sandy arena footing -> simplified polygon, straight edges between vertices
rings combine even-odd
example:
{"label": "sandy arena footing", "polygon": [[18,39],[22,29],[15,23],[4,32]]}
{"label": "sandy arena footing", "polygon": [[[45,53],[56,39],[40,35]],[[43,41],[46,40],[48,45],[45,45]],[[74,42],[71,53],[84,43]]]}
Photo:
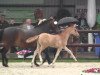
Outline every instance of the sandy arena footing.
{"label": "sandy arena footing", "polygon": [[47,63],[46,63],[41,66],[42,67],[37,67],[31,68],[30,65],[32,65],[28,62],[29,63],[25,62],[11,62],[9,63],[9,67],[7,68],[2,66],[0,61],[0,75],[100,75],[100,73],[95,73],[97,74],[93,73],[87,73],[89,74],[81,72],[86,69],[93,68],[100,68],[100,63],[95,62],[89,63],[91,62],[85,63],[87,62],[84,63],[75,62],[77,63],[70,62],[72,63],[67,62],[69,63],[66,62],[65,63],[63,62],[57,62],[55,63],[55,67],[54,68],[50,67],[49,68]]}

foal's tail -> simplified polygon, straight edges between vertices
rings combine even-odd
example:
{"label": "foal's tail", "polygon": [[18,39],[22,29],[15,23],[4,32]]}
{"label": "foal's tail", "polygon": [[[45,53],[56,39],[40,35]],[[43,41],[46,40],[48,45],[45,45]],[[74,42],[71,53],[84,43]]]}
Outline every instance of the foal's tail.
{"label": "foal's tail", "polygon": [[26,40],[26,43],[30,43],[38,39],[39,36],[37,35],[32,37],[31,37]]}

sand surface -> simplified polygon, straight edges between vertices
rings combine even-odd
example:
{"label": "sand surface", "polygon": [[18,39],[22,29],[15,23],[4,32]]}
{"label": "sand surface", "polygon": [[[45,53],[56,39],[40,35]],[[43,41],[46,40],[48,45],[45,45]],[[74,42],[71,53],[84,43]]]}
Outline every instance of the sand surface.
{"label": "sand surface", "polygon": [[62,62],[57,62],[55,63],[55,67],[54,68],[50,67],[49,68],[47,63],[44,64],[40,67],[36,67],[32,68],[30,67],[30,63],[28,62],[29,63],[25,62],[18,62],[20,63],[16,62],[15,63],[13,62],[9,62],[9,67],[7,68],[2,66],[0,61],[0,75],[100,75],[100,74],[93,74],[95,73],[87,74],[82,72],[83,70],[91,68],[100,68],[100,63],[99,62],[97,63],[98,62],[86,63],[78,63],[80,62],[72,63],[74,62],[68,63],[70,62],[66,63]]}

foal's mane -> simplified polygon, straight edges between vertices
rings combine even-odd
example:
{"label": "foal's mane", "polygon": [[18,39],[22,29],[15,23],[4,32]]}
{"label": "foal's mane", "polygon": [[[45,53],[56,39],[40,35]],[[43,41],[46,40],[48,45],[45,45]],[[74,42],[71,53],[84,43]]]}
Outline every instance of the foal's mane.
{"label": "foal's mane", "polygon": [[66,31],[66,29],[70,28],[67,26],[63,28],[64,29],[59,32],[60,33],[61,33],[65,31]]}

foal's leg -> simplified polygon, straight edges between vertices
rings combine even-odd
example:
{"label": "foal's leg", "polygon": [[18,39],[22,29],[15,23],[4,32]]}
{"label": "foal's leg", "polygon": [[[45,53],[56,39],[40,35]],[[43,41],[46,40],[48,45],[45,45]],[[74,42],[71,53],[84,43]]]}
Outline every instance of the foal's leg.
{"label": "foal's leg", "polygon": [[39,53],[40,65],[42,65],[43,61],[41,53]]}
{"label": "foal's leg", "polygon": [[56,60],[59,55],[59,54],[62,49],[60,48],[58,49],[57,50],[55,57],[53,61],[50,65],[53,65],[54,64]]}
{"label": "foal's leg", "polygon": [[40,61],[40,65],[44,64],[43,63],[42,55],[42,51],[45,50],[46,47],[41,45],[41,46],[38,53]]}
{"label": "foal's leg", "polygon": [[47,59],[48,64],[51,64],[52,61],[51,61],[48,51],[49,53],[48,48],[47,48],[42,52],[44,53],[44,57],[42,65]]}
{"label": "foal's leg", "polygon": [[71,50],[66,47],[65,46],[65,50],[70,54],[71,54],[72,58],[76,61],[77,61],[76,57],[74,56]]}
{"label": "foal's leg", "polygon": [[33,67],[33,64],[35,60],[35,58],[38,52],[38,47],[34,52],[31,64],[31,67]]}
{"label": "foal's leg", "polygon": [[34,52],[31,64],[31,67],[33,67],[33,62],[35,66],[35,58],[39,51],[40,47],[39,43],[37,41],[37,47],[35,51]]}

